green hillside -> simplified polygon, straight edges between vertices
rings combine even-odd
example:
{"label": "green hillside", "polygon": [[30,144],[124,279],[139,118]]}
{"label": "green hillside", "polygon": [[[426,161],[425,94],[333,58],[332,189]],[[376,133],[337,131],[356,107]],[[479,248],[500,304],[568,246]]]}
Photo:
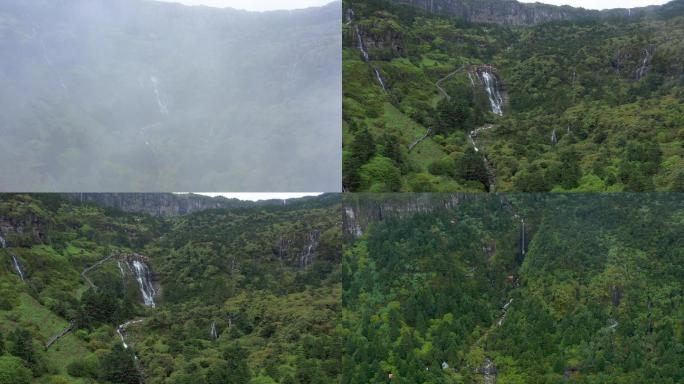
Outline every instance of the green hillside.
{"label": "green hillside", "polygon": [[[5,195],[0,195],[0,234],[5,246],[0,252],[0,383],[151,383],[329,383],[339,377],[340,245],[339,194],[289,201],[287,205],[258,205],[242,208],[208,210],[167,219],[66,200],[56,195]],[[52,337],[68,329],[65,335],[46,347]]]}
{"label": "green hillside", "polygon": [[[684,56],[684,15],[681,0],[636,17],[622,16],[546,22],[531,26],[471,23],[447,14],[435,14],[385,0],[363,1],[346,0],[344,4],[346,19],[343,30],[344,185],[349,191],[516,191],[533,192],[558,191],[681,191],[684,187],[684,109],[684,70],[680,58]],[[484,82],[477,71],[492,73],[502,100],[502,116],[494,114]],[[428,137],[410,150],[411,144],[428,132]],[[362,50],[369,54],[366,62]]]}
{"label": "green hillside", "polygon": [[363,227],[363,234],[345,243],[343,281],[343,317],[347,338],[343,361],[343,383],[387,383],[392,373],[392,383],[612,383],[680,383],[684,378],[684,281],[682,230],[684,226],[684,212],[679,194],[626,194],[604,195],[592,194],[488,195],[461,197],[458,205],[450,208],[434,201],[416,208],[421,199],[407,196],[382,200],[374,196],[347,197],[345,204],[356,218],[370,217],[380,209],[384,214]]}

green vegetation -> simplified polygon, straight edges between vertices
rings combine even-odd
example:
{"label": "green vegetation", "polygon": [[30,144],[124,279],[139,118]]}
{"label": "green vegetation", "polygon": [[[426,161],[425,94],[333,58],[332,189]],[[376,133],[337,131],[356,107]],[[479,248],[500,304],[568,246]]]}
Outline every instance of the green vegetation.
{"label": "green vegetation", "polygon": [[[591,19],[549,22],[529,27],[471,23],[383,0],[364,1],[344,0],[344,9],[354,9],[353,23],[343,25],[343,74],[344,186],[350,191],[485,191],[489,189],[488,171],[482,169],[486,156],[498,191],[542,192],[583,191],[684,191],[684,70],[680,58],[684,56],[684,8],[671,6],[667,12],[656,12],[644,17]],[[488,97],[474,70],[481,65],[491,65],[503,84],[504,117],[492,114]],[[359,182],[365,164],[378,171],[376,157],[392,158],[393,168],[384,159],[382,168],[389,176],[366,172],[366,182]],[[467,154],[473,146],[468,133],[490,123],[494,126],[476,134],[478,154]],[[365,63],[358,47],[357,26],[371,61]],[[372,69],[377,68],[386,85],[386,93],[380,86]],[[400,182],[389,184],[384,180],[400,171]],[[410,150],[408,148],[430,129],[429,137]],[[436,84],[441,79],[440,85],[451,98],[442,95]]]}
{"label": "green vegetation", "polygon": [[[346,241],[343,259],[343,322],[347,338],[343,358],[343,383],[387,383],[392,373],[392,383],[528,383],[680,383],[684,378],[684,245],[684,211],[678,194],[596,194],[488,195],[482,194],[440,199],[435,196],[347,196],[344,201],[359,222],[375,216],[363,227],[363,235]],[[456,207],[443,203],[458,200]]]}
{"label": "green vegetation", "polygon": [[[8,244],[0,253],[0,383],[75,384],[97,383],[138,384],[141,376],[147,384],[290,383],[328,383],[340,380],[340,278],[341,242],[339,194],[289,201],[287,205],[257,205],[241,208],[208,210],[172,218],[158,218],[67,200],[58,195],[0,195],[0,234]],[[154,308],[145,304],[129,258],[149,264],[156,292]],[[46,349],[47,342],[71,324],[75,326]],[[22,281],[13,264],[13,255],[17,259],[26,279]],[[126,349],[116,329],[125,337]]]}

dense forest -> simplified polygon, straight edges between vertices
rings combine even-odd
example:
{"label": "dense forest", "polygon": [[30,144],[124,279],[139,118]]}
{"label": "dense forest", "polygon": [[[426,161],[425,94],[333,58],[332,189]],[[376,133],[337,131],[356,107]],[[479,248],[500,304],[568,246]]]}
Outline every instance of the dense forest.
{"label": "dense forest", "polygon": [[[359,1],[345,0],[343,35],[343,178],[346,191],[517,191],[521,192],[604,191],[684,191],[684,67],[680,59],[684,56],[684,2],[677,0],[662,6],[636,11],[611,12],[609,17],[586,17],[521,25],[513,23],[475,23],[447,12],[431,13],[423,9],[386,0]],[[446,0],[438,4],[473,4],[466,1]],[[511,2],[501,2],[501,10]]]}
{"label": "dense forest", "polygon": [[288,200],[286,204],[254,204],[249,207],[203,210],[192,214],[163,218],[85,203],[58,195],[2,194],[0,198],[0,384],[68,384],[104,383],[121,384],[325,383],[339,381],[341,349],[340,300],[341,222],[339,193],[312,198]]}
{"label": "dense forest", "polygon": [[343,321],[346,334],[343,361],[343,383],[561,383],[681,383],[684,379],[684,300],[684,208],[681,194],[490,194],[441,196],[363,194],[345,197],[345,246],[343,258]]}

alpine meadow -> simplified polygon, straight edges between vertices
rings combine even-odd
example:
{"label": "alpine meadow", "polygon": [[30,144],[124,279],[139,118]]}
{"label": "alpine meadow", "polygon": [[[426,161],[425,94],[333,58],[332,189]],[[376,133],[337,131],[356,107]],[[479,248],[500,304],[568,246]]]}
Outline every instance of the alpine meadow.
{"label": "alpine meadow", "polygon": [[[339,381],[341,344],[340,305],[341,216],[339,194],[257,203],[241,203],[239,207],[205,208],[217,204],[231,205],[234,201],[164,194],[144,195],[0,195],[0,384],[123,384],[328,383]],[[144,207],[151,207],[160,202],[155,215],[139,211]],[[191,200],[195,211],[189,214],[176,208],[187,206]]]}
{"label": "alpine meadow", "polygon": [[625,191],[684,191],[684,63],[684,1],[676,0],[661,6],[598,11],[541,4],[525,4],[510,0],[345,0],[343,31],[343,178],[346,191],[455,191],[582,192]]}

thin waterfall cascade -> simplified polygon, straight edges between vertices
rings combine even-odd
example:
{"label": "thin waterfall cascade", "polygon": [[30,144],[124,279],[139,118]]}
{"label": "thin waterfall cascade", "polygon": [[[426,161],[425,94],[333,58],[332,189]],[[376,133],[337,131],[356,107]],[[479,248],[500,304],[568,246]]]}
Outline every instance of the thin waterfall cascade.
{"label": "thin waterfall cascade", "polygon": [[309,233],[309,237],[307,245],[304,247],[303,251],[300,255],[300,267],[304,268],[312,264],[314,259],[316,249],[318,246],[320,238],[320,231],[316,230]]}
{"label": "thin waterfall cascade", "polygon": [[556,133],[556,129],[554,128],[552,132],[551,139],[551,143],[552,145],[556,145],[558,142],[558,138]]}
{"label": "thin waterfall cascade", "polygon": [[156,100],[159,108],[160,113],[163,115],[169,115],[168,105],[165,99],[159,90],[158,84],[159,80],[154,76],[150,76],[150,80],[153,86],[153,89],[156,96]]}
{"label": "thin waterfall cascade", "polygon": [[360,224],[357,219],[353,208],[348,206],[344,208],[346,221],[347,232],[352,233],[357,237],[363,236],[363,231]]}
{"label": "thin waterfall cascade", "polygon": [[210,332],[210,336],[212,340],[216,340],[219,337],[216,326],[216,322],[214,321],[211,326]]}
{"label": "thin waterfall cascade", "polygon": [[503,109],[504,103],[503,92],[503,88],[499,79],[490,66],[483,66],[477,68],[475,73],[483,86],[488,96],[492,112],[500,116],[503,116]]}
{"label": "thin waterfall cascade", "polygon": [[25,282],[25,275],[18,260],[14,254],[12,254],[13,265],[17,273],[23,282],[24,280]]}
{"label": "thin waterfall cascade", "polygon": [[635,80],[639,81],[642,78],[648,73],[654,53],[654,46],[649,46],[643,50],[643,55],[641,59],[639,67],[635,70]]}
{"label": "thin waterfall cascade", "polygon": [[[120,338],[122,343],[122,345],[126,350],[130,347],[126,341],[126,331],[129,326],[141,323],[145,320],[141,319],[138,319],[140,320],[132,320],[117,326],[116,331]],[[136,358],[137,360],[137,355]]]}
{"label": "thin waterfall cascade", "polygon": [[[11,253],[12,260],[13,264],[13,266],[18,275],[22,281],[25,281],[25,273],[22,268],[20,263],[15,254]],[[7,247],[7,242],[5,238],[1,236],[0,237],[0,245],[2,249],[8,248]]]}
{"label": "thin waterfall cascade", "polygon": [[486,384],[495,384],[498,372],[496,367],[491,359],[486,357],[483,365],[478,371],[479,374],[480,372],[483,376],[483,382]]}
{"label": "thin waterfall cascade", "polygon": [[507,314],[509,308],[513,301],[512,297],[502,308],[502,313],[498,321],[497,322],[497,326],[502,326]]}
{"label": "thin waterfall cascade", "polygon": [[525,229],[525,223],[524,219],[525,218],[521,219],[521,255],[524,257],[526,253],[526,248]]}
{"label": "thin waterfall cascade", "polygon": [[[370,65],[374,72],[376,79],[384,91],[387,91],[385,82],[377,68],[370,64],[370,56],[364,43],[362,34],[358,26],[359,25],[354,25],[354,31],[356,35],[357,39],[357,48],[361,53],[364,61]],[[352,24],[354,13],[350,8],[348,14],[348,24]]]}
{"label": "thin waterfall cascade", "polygon": [[135,277],[138,284],[141,295],[142,295],[144,304],[149,307],[155,308],[156,306],[154,299],[157,292],[154,287],[151,270],[145,261],[144,258],[138,255],[133,255],[127,262],[128,267]]}

